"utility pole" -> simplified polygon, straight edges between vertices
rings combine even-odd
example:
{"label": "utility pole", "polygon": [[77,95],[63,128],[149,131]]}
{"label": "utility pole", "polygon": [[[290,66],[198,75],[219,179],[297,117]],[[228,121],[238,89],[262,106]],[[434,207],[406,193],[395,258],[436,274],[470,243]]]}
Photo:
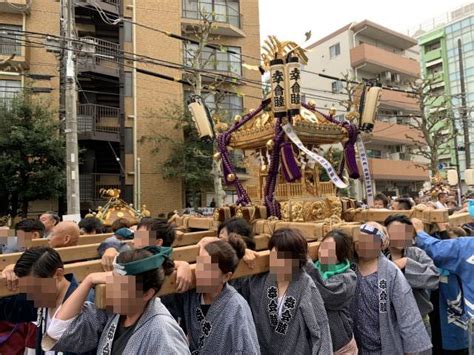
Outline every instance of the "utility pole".
{"label": "utility pole", "polygon": [[66,39],[66,54],[64,58],[66,71],[65,80],[65,120],[66,152],[66,170],[67,192],[67,214],[80,214],[80,208],[79,172],[78,155],[77,120],[77,100],[76,77],[75,57],[72,38],[73,39],[75,35],[74,0],[61,0],[61,4],[63,17],[62,22],[63,32]]}
{"label": "utility pole", "polygon": [[467,115],[468,115],[466,95],[465,84],[464,72],[462,50],[462,42],[460,38],[458,40],[458,50],[459,62],[460,76],[461,102],[460,115],[462,120],[463,126],[464,139],[465,161],[465,169],[470,169],[471,165],[470,137],[469,132],[469,124]]}

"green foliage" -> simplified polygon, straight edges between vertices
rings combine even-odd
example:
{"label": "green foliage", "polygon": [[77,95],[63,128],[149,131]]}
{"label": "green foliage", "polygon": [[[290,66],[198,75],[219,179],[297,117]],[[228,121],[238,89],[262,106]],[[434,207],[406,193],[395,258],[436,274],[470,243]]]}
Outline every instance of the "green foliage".
{"label": "green foliage", "polygon": [[21,207],[24,216],[28,211],[28,202],[43,199],[57,198],[64,191],[65,185],[65,147],[63,138],[59,134],[59,121],[56,120],[46,104],[39,101],[26,90],[23,94],[12,100],[0,104],[0,194],[3,200],[1,213],[10,213],[13,217]]}
{"label": "green foliage", "polygon": [[174,103],[169,103],[166,108],[153,115],[155,119],[156,127],[172,123],[175,130],[182,131],[184,136],[184,140],[175,140],[155,129],[150,128],[150,135],[141,137],[141,142],[152,142],[154,146],[153,151],[158,154],[163,143],[171,147],[171,153],[163,164],[162,169],[164,178],[169,179],[181,178],[185,185],[186,191],[194,195],[202,191],[212,187],[212,162],[213,146],[211,142],[202,141],[199,137],[189,112],[185,112],[181,105]]}

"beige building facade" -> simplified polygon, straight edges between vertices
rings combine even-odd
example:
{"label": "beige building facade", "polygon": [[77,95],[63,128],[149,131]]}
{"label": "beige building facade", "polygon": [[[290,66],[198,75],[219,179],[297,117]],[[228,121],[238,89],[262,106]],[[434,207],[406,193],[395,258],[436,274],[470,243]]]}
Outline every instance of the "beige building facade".
{"label": "beige building facade", "polygon": [[[185,105],[185,97],[189,89],[181,83],[136,72],[134,67],[176,79],[183,79],[183,70],[150,63],[133,61],[133,53],[181,66],[186,64],[185,42],[165,35],[162,31],[188,37],[193,35],[192,28],[200,24],[202,14],[209,13],[214,24],[211,42],[238,53],[231,56],[223,50],[214,52],[214,66],[205,69],[217,75],[236,76],[235,83],[225,88],[228,93],[220,107],[230,116],[247,112],[258,104],[261,93],[259,73],[245,69],[243,62],[255,65],[260,54],[259,13],[258,0],[166,0],[157,2],[150,0],[107,0],[101,1],[77,0],[75,4],[76,33],[83,43],[77,50],[78,124],[78,136],[80,148],[80,170],[81,210],[93,209],[106,201],[100,198],[100,189],[114,187],[121,189],[123,198],[128,202],[147,206],[154,216],[184,207],[186,191],[181,179],[163,179],[162,166],[172,151],[168,143],[143,142],[142,137],[157,134],[165,135],[173,141],[183,141],[182,131],[174,128],[174,122],[157,118],[163,110],[174,104]],[[0,59],[4,59],[15,53],[14,61],[19,63],[21,70],[0,73],[0,86],[8,89],[8,93],[18,91],[29,81],[35,91],[50,102],[50,106],[61,118],[64,114],[61,104],[61,67],[58,53],[50,52],[31,32],[60,36],[60,3],[43,0],[15,0],[0,3],[0,31],[15,29],[28,32],[15,38],[0,33]],[[32,212],[59,208],[56,202],[38,201],[32,205]],[[39,41],[38,45],[29,44],[24,40]],[[205,100],[212,109],[212,97]],[[115,24],[117,17],[126,19]]]}
{"label": "beige building facade", "polygon": [[[302,75],[303,87],[306,100],[314,99],[317,107],[326,112],[330,107],[336,107],[338,118],[343,119],[346,109],[340,102],[348,99],[345,83],[339,80],[322,78],[308,72],[321,73],[332,77],[363,81],[376,80],[385,87],[410,90],[409,82],[419,78],[420,70],[416,40],[372,22],[366,20],[361,22],[349,24],[309,46],[308,51],[309,62]],[[392,196],[409,195],[415,196],[428,178],[428,172],[419,166],[424,162],[420,157],[413,155],[410,146],[412,142],[407,136],[414,136],[414,132],[408,125],[411,115],[417,115],[418,109],[416,101],[403,93],[384,89],[382,95],[373,134],[364,140],[370,158],[369,163],[376,190]],[[362,184],[356,184],[355,193],[360,199],[363,195]]]}

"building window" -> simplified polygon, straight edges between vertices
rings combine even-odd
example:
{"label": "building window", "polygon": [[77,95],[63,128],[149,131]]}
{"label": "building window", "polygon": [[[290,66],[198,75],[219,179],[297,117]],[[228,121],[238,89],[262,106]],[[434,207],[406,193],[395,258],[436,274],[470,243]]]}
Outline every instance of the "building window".
{"label": "building window", "polygon": [[240,19],[240,0],[183,0],[183,17],[186,18],[196,19],[207,18],[210,20],[218,22],[228,23],[240,28],[241,24]]}
{"label": "building window", "polygon": [[207,105],[212,114],[216,113],[225,120],[230,120],[236,115],[241,115],[243,111],[243,98],[235,94],[215,95],[210,94],[204,99]]}
{"label": "building window", "polygon": [[435,42],[433,42],[425,46],[425,53],[427,53],[434,50],[439,49],[441,46],[441,42],[439,41]]}
{"label": "building window", "polygon": [[382,152],[379,150],[374,150],[368,149],[367,152],[367,156],[370,158],[381,159],[382,157]]}
{"label": "building window", "polygon": [[[244,109],[243,106],[243,98],[235,94],[224,94],[226,95],[218,94],[216,95],[212,93],[207,92],[203,92],[201,96],[202,96],[206,105],[210,112],[211,116],[218,114],[224,121],[228,121],[232,120],[235,115],[242,115]],[[189,97],[193,94],[187,90],[184,95],[185,105],[187,108]]]}
{"label": "building window", "polygon": [[14,54],[17,55],[21,55],[21,44],[20,40],[22,36],[20,33],[12,33],[12,31],[22,31],[22,27],[20,26],[0,24],[0,55],[10,55]]}
{"label": "building window", "polygon": [[343,88],[342,83],[341,81],[333,81],[331,84],[331,89],[332,93],[337,94],[341,93]]}
{"label": "building window", "polygon": [[[231,73],[240,76],[242,75],[242,68],[241,47],[221,47],[218,49],[206,48],[203,49],[202,58],[203,64],[205,64],[205,69]],[[192,66],[192,62],[195,57],[198,47],[196,44],[187,44],[184,48],[184,62],[186,66]]]}
{"label": "building window", "polygon": [[21,92],[21,81],[17,80],[0,80],[0,103],[10,105],[12,100]]}
{"label": "building window", "polygon": [[329,48],[330,58],[332,59],[340,55],[340,43],[336,43],[338,44],[333,45],[330,47]]}

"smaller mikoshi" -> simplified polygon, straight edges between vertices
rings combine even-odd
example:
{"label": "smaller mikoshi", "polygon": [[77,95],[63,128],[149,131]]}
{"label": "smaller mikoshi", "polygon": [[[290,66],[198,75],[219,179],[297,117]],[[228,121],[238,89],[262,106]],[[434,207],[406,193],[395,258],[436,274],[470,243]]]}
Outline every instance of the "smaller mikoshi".
{"label": "smaller mikoshi", "polygon": [[125,218],[133,225],[138,223],[141,218],[150,216],[150,211],[146,210],[146,205],[142,205],[140,210],[135,209],[132,205],[127,204],[124,200],[120,198],[121,190],[113,188],[109,189],[103,189],[99,190],[101,198],[108,199],[108,200],[104,206],[99,206],[96,212],[91,211],[85,217],[95,217],[101,220],[105,226],[110,226],[116,219]]}

